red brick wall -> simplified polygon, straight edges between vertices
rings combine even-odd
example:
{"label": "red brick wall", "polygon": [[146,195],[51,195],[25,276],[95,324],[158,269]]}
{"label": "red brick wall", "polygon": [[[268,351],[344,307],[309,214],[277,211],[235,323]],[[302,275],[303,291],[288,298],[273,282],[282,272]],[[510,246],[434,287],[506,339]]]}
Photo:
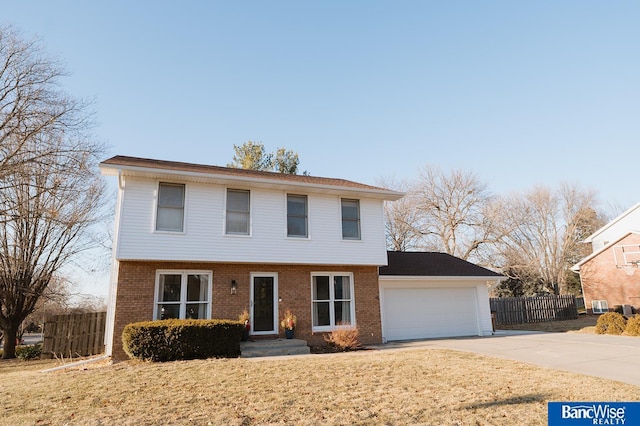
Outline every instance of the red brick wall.
{"label": "red brick wall", "polygon": [[[356,322],[359,329],[361,342],[365,344],[382,343],[377,266],[271,265],[198,263],[164,262],[128,262],[120,262],[116,303],[114,336],[112,357],[117,360],[126,359],[121,339],[123,329],[129,323],[153,319],[156,270],[204,270],[213,272],[212,295],[212,318],[237,319],[242,310],[249,309],[250,295],[250,276],[251,272],[278,273],[279,316],[289,308],[297,316],[296,337],[305,340],[310,344],[314,345],[323,343],[323,334],[312,333],[311,320],[311,272],[352,272],[354,277]],[[230,289],[232,279],[237,282],[237,294],[231,296]]]}
{"label": "red brick wall", "polygon": [[[591,314],[591,300],[606,300],[610,310],[616,305],[631,305],[640,310],[640,270],[636,270],[633,275],[627,275],[623,270],[616,267],[613,248],[609,248],[581,266],[580,275],[582,283],[585,306]],[[640,235],[632,234],[620,241],[615,245],[640,244]]]}

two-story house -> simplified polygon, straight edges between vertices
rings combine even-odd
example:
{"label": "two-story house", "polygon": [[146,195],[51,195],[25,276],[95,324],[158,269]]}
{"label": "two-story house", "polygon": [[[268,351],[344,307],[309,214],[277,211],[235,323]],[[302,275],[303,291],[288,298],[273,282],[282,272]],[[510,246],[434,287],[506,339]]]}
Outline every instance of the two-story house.
{"label": "two-story house", "polygon": [[251,312],[251,333],[255,336],[274,336],[280,335],[279,318],[287,308],[297,316],[296,337],[318,343],[322,342],[322,334],[344,324],[358,325],[363,343],[382,342],[378,267],[387,264],[383,210],[383,201],[400,199],[402,193],[345,180],[116,156],[100,163],[102,174],[117,176],[118,188],[107,331],[107,355],[123,359],[121,336],[124,325],[132,322],[168,318],[236,318],[245,308]]}
{"label": "two-story house", "polygon": [[640,203],[637,203],[586,238],[584,242],[592,245],[592,253],[572,267],[573,271],[580,274],[582,289],[586,308],[589,313],[603,313],[618,305],[622,306],[625,313],[630,315],[634,308],[640,310]]}

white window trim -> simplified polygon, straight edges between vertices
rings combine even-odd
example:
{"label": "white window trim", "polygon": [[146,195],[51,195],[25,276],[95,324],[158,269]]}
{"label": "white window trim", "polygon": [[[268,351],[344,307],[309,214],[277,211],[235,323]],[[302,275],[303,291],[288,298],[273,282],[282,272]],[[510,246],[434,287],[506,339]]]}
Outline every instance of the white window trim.
{"label": "white window trim", "polygon": [[[279,329],[279,319],[278,302],[279,298],[278,293],[278,272],[250,272],[250,305],[251,309],[250,322],[250,335],[270,335],[277,334]],[[273,303],[274,307],[273,318],[274,330],[255,332],[253,311],[254,305],[254,277],[270,277],[274,279],[273,298]]]}
{"label": "white window trim", "polygon": [[[591,303],[592,307],[592,311],[594,314],[598,314],[605,313],[609,311],[608,307],[608,303],[607,300],[592,300]],[[596,304],[598,307],[597,311],[596,309]]]}
{"label": "white window trim", "polygon": [[[187,217],[188,193],[188,185],[182,182],[158,181],[156,186],[155,195],[153,216],[152,225],[152,231],[153,233],[174,235],[178,234],[186,234],[187,227],[187,223],[186,219]],[[183,222],[182,231],[160,230],[157,229],[157,221],[159,204],[159,200],[160,184],[177,185],[181,185],[184,187],[183,214]]]}
{"label": "white window trim", "polygon": [[[358,242],[363,240],[362,225],[362,204],[360,199],[354,198],[343,197],[339,197],[339,206],[340,228],[340,233],[342,241],[353,242]],[[343,231],[342,227],[343,223],[342,206],[343,199],[345,201],[356,201],[358,205],[358,238],[350,237],[345,237]]]}
{"label": "white window trim", "polygon": [[186,292],[187,286],[182,284],[188,275],[207,275],[208,279],[207,298],[206,319],[211,319],[212,301],[213,273],[212,271],[200,270],[156,270],[154,297],[153,312],[153,320],[158,320],[158,305],[163,303],[158,300],[160,291],[159,287],[161,275],[181,275],[181,285],[180,308],[179,318],[184,318],[186,314]]}
{"label": "white window trim", "polygon": [[[355,312],[355,291],[354,274],[350,272],[321,272],[311,272],[310,282],[311,304],[311,323],[313,332],[329,332],[338,329],[349,329],[357,326]],[[351,324],[340,326],[335,324],[335,314],[334,309],[329,309],[330,321],[331,325],[327,326],[313,326],[313,307],[315,299],[314,297],[313,280],[314,276],[330,276],[330,284],[329,288],[330,294],[330,304],[332,308],[335,300],[333,281],[334,276],[350,276],[350,283],[351,305],[350,303]]]}
{"label": "white window trim", "polygon": [[[305,241],[311,239],[310,212],[310,203],[309,196],[305,194],[293,193],[285,193],[284,200],[285,221],[284,222],[284,234],[287,239],[299,241]],[[288,233],[288,196],[293,196],[306,197],[306,226],[307,236],[298,236],[292,235],[291,237]]]}
{"label": "white window trim", "polygon": [[[253,190],[237,187],[226,187],[223,193],[224,200],[223,201],[223,237],[240,238],[252,238],[253,218],[254,203],[253,196]],[[249,230],[248,234],[231,233],[227,233],[226,224],[227,226],[227,206],[228,192],[229,190],[236,191],[245,191],[249,193]]]}

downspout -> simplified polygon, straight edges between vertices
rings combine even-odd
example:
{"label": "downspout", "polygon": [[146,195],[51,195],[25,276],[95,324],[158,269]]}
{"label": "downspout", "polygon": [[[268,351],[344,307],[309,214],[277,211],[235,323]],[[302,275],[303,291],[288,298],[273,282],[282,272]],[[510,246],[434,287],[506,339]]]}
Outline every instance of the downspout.
{"label": "downspout", "polygon": [[106,322],[105,327],[105,356],[111,356],[112,354],[115,326],[115,312],[117,293],[117,283],[119,272],[119,265],[117,259],[117,255],[119,236],[123,193],[125,186],[125,181],[120,168],[117,175],[118,185],[118,194],[116,204],[116,213],[114,227],[114,235],[112,249],[112,253],[110,281],[108,299],[108,305]]}

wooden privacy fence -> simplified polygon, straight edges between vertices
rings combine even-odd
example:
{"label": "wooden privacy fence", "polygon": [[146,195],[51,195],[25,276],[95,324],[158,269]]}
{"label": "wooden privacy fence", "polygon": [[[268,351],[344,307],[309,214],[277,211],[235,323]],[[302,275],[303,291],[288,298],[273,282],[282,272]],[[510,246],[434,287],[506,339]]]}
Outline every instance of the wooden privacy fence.
{"label": "wooden privacy fence", "polygon": [[519,297],[503,298],[490,298],[490,309],[495,315],[496,324],[512,324],[529,323],[561,320],[576,319],[578,315],[575,296],[571,295],[564,295],[560,296]]}
{"label": "wooden privacy fence", "polygon": [[104,352],[104,339],[106,319],[106,312],[90,312],[90,313],[59,315],[52,316],[45,321],[44,330],[44,339],[42,351],[43,358],[51,358],[55,355],[65,357],[75,357],[99,354]]}

